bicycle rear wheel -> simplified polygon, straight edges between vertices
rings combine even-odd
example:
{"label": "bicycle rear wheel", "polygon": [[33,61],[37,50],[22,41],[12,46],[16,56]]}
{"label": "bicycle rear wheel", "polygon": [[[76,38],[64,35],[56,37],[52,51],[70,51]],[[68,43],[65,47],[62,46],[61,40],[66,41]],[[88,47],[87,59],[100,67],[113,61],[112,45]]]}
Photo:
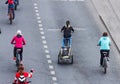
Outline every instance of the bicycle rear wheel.
{"label": "bicycle rear wheel", "polygon": [[104,72],[106,75],[107,71],[107,60],[105,56],[103,60],[103,62]]}

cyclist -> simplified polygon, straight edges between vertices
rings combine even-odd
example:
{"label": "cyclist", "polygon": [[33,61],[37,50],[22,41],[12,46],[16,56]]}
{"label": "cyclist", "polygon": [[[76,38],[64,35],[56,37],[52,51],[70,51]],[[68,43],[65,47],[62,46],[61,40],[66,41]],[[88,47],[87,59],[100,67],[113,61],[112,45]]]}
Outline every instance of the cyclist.
{"label": "cyclist", "polygon": [[70,47],[71,45],[71,31],[75,32],[74,31],[74,30],[72,26],[70,25],[70,21],[68,21],[70,20],[66,21],[66,25],[62,27],[64,28],[61,29],[61,33],[63,30],[64,35],[63,33],[63,38],[64,36],[62,43],[62,47],[66,46],[65,45],[65,40],[68,39],[69,45]]}
{"label": "cyclist", "polygon": [[8,0],[4,3],[7,4],[8,4],[8,15],[10,11],[10,7],[12,10],[13,16],[13,20],[15,18],[15,14],[14,9],[15,1],[13,0]]}
{"label": "cyclist", "polygon": [[20,67],[19,65],[18,71],[15,76],[13,84],[28,84],[27,78],[32,78],[33,72],[33,70],[30,70],[30,73],[24,71],[24,67],[21,65]]}
{"label": "cyclist", "polygon": [[[107,58],[109,57],[110,46],[111,42],[109,37],[108,36],[107,32],[103,32],[103,34],[101,38],[100,38],[98,42],[98,46],[100,46],[100,52],[101,56],[100,60],[100,64],[102,67],[104,55],[103,52],[107,52],[107,56],[106,54]],[[108,58],[108,60],[109,60],[109,59]]]}
{"label": "cyclist", "polygon": [[21,49],[20,54],[20,61],[22,64],[22,58],[23,58],[22,54],[23,50],[23,45],[27,44],[26,43],[23,36],[21,32],[21,30],[17,30],[17,34],[15,35],[11,41],[11,45],[12,44],[16,45],[14,47],[14,51],[13,52],[14,56],[13,60],[17,59],[16,58],[16,53],[17,49]]}

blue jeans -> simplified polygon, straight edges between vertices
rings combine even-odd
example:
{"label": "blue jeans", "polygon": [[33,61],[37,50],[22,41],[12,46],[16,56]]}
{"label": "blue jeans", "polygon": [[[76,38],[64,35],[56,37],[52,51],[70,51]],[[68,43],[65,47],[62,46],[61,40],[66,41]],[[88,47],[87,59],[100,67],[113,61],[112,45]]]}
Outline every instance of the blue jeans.
{"label": "blue jeans", "polygon": [[68,44],[70,48],[72,41],[71,37],[67,38],[63,38],[62,43],[62,47],[65,47],[65,40],[68,39]]}

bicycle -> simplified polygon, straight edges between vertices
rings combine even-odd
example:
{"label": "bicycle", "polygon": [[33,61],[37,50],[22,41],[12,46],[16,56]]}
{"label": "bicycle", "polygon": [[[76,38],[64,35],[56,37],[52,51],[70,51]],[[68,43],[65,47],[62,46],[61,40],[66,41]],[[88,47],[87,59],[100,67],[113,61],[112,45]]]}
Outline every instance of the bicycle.
{"label": "bicycle", "polygon": [[69,38],[65,38],[64,41],[65,46],[63,47],[61,47],[61,48],[58,55],[58,64],[64,63],[68,63],[73,64],[73,56],[71,51],[71,47],[69,45]]}
{"label": "bicycle", "polygon": [[10,11],[8,15],[9,15],[10,24],[12,24],[13,16],[13,10],[14,9],[10,8]]}
{"label": "bicycle", "polygon": [[102,52],[104,56],[103,58],[103,62],[102,67],[104,68],[104,72],[106,75],[107,71],[108,63],[107,64],[108,59],[107,56],[107,52],[105,51]]}

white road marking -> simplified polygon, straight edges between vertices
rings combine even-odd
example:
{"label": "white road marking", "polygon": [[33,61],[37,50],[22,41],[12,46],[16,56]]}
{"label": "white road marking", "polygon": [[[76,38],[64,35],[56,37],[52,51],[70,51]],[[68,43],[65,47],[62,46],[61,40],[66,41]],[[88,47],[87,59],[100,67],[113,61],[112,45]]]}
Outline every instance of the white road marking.
{"label": "white road marking", "polygon": [[53,82],[54,81],[57,81],[57,78],[56,77],[52,77]]}
{"label": "white road marking", "polygon": [[50,55],[46,55],[46,58],[49,58],[47,59],[51,58]]}
{"label": "white road marking", "polygon": [[43,30],[43,28],[39,28],[39,30]]}
{"label": "white road marking", "polygon": [[70,2],[78,2],[76,1],[80,2],[78,1],[82,2],[86,0],[52,0],[55,1],[59,1]]}
{"label": "white road marking", "polygon": [[35,6],[34,8],[37,9],[39,8]]}
{"label": "white road marking", "polygon": [[49,69],[54,69],[53,65],[49,65]]}
{"label": "white road marking", "polygon": [[50,71],[51,75],[55,75],[55,71]]}
{"label": "white road marking", "polygon": [[41,38],[45,40],[45,36],[41,36]]}
{"label": "white road marking", "polygon": [[37,17],[37,19],[42,19],[39,17]]}
{"label": "white road marking", "polygon": [[51,60],[47,60],[50,65],[52,62]]}
{"label": "white road marking", "polygon": [[39,20],[36,22],[40,23],[43,21]]}
{"label": "white road marking", "polygon": [[34,3],[34,6],[37,6],[37,3]]}
{"label": "white road marking", "polygon": [[54,81],[53,84],[57,84],[59,83],[56,83],[57,79],[55,76],[55,74],[54,68],[52,64],[51,66],[52,62],[51,58],[50,60],[51,56],[49,54],[48,46],[46,45],[47,43],[48,42],[44,39],[46,39],[44,35],[44,28],[42,28],[43,24],[42,26],[42,21],[40,19],[42,18],[38,15],[40,15],[39,12],[37,5],[37,3],[34,3],[35,12],[37,17],[36,17],[38,24],[40,33],[42,36],[41,35],[43,46],[45,50],[47,61],[48,62],[51,75],[53,75],[54,75],[54,76],[52,76],[52,80]]}
{"label": "white road marking", "polygon": [[39,23],[39,27],[42,27],[44,25],[40,24]]}
{"label": "white road marking", "polygon": [[44,48],[48,48],[48,46],[46,45],[44,45]]}
{"label": "white road marking", "polygon": [[43,31],[39,32],[43,35],[45,33]]}
{"label": "white road marking", "polygon": [[45,53],[49,53],[49,50],[45,50]]}
{"label": "white road marking", "polygon": [[42,44],[46,44],[47,43],[46,40],[41,41],[44,43]]}
{"label": "white road marking", "polygon": [[[61,31],[61,29],[52,28],[50,29],[50,28],[46,30],[48,31]],[[87,30],[85,28],[74,28],[74,30],[80,31]]]}
{"label": "white road marking", "polygon": [[36,9],[35,12],[39,12],[40,11]]}
{"label": "white road marking", "polygon": [[36,16],[39,16],[39,13],[36,13]]}

